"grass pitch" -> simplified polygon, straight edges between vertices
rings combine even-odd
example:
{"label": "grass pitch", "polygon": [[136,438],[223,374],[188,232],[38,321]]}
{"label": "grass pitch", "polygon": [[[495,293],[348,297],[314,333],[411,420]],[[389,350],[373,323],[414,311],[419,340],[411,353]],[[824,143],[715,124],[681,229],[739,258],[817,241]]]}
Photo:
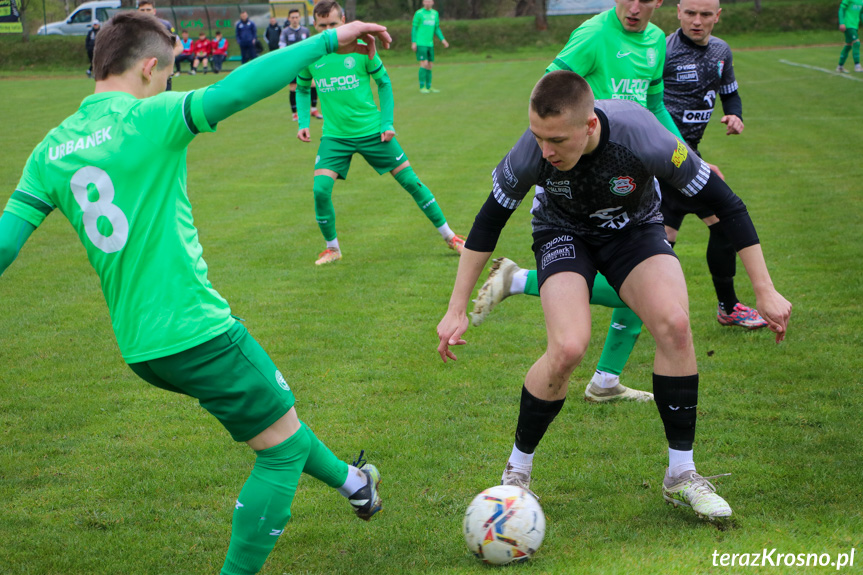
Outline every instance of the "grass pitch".
{"label": "grass pitch", "polygon": [[[862,561],[861,471],[861,254],[860,137],[862,75],[833,75],[838,47],[735,52],[735,65],[744,107],[745,134],[726,138],[718,111],[701,147],[706,159],[719,165],[753,214],[776,287],[795,305],[787,341],[777,347],[771,334],[722,327],[716,322],[713,290],[704,259],[707,230],[693,217],[683,226],[677,247],[689,284],[693,333],[702,379],[695,461],[703,474],[734,473],[716,482],[736,513],[722,529],[664,505],[659,492],[667,453],[662,428],[653,405],[586,406],[579,396],[597,361],[611,311],[595,307],[593,345],[573,378],[571,397],[538,450],[533,483],[548,518],[547,538],[535,559],[514,569],[524,573],[719,573],[751,570],[714,566],[714,553],[740,553],[849,553],[856,547],[855,572]],[[344,260],[321,269],[312,264],[323,245],[313,215],[312,168],[321,124],[313,124],[313,145],[297,142],[285,91],[222,123],[217,134],[200,136],[189,148],[189,188],[212,282],[280,366],[298,396],[297,411],[342,459],[363,450],[383,472],[384,513],[368,525],[355,519],[342,498],[311,478],[303,478],[289,525],[263,573],[478,573],[487,570],[464,549],[461,516],[474,494],[496,482],[511,447],[523,375],[544,348],[544,327],[538,299],[508,299],[481,328],[469,330],[457,363],[441,364],[434,330],[447,305],[458,260],[391,176],[378,177],[359,157],[333,193]],[[254,461],[248,447],[237,445],[193,400],[149,387],[126,368],[119,355],[96,277],[65,219],[56,213],[36,232],[0,282],[0,478],[0,572],[17,574],[216,573],[227,549],[233,502]],[[448,63],[444,52],[435,68],[436,95],[418,94],[415,65],[392,66],[399,138],[420,178],[432,189],[455,231],[466,233],[490,188],[490,172],[525,128],[528,92],[554,54],[509,62],[500,57]],[[11,194],[31,149],[93,89],[82,76],[1,80],[0,185]],[[528,210],[522,208],[507,227],[496,252],[527,266],[532,260]],[[623,376],[629,385],[649,389],[654,344],[645,332]],[[822,573],[837,568],[776,566],[750,572]],[[200,88],[213,77],[175,78],[176,89]],[[755,304],[741,265],[737,289],[743,301]]]}

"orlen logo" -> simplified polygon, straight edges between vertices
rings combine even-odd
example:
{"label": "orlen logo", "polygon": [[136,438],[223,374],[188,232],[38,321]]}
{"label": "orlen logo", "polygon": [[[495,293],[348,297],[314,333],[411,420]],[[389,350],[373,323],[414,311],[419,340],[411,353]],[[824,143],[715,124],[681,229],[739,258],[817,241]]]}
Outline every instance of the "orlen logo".
{"label": "orlen logo", "polygon": [[335,77],[316,79],[315,83],[318,90],[324,92],[329,92],[356,89],[359,85],[359,81],[356,74],[347,74],[349,75]]}
{"label": "orlen logo", "polygon": [[708,123],[714,110],[685,110],[682,119],[684,123]]}
{"label": "orlen logo", "polygon": [[636,188],[634,180],[628,176],[623,176],[612,179],[610,182],[610,191],[614,194],[620,196],[625,196],[633,192]]}

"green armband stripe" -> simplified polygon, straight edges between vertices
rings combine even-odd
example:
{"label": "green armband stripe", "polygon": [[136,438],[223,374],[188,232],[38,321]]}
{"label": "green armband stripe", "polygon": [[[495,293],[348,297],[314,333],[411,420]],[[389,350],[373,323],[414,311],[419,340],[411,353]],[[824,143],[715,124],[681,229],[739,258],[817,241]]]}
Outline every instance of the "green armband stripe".
{"label": "green armband stripe", "polygon": [[381,62],[381,65],[369,73],[370,75],[374,75],[378,73],[381,69],[383,69],[384,66]]}
{"label": "green armband stripe", "polygon": [[202,132],[215,132],[215,127],[211,126],[204,111],[203,95],[206,90],[198,90],[188,93],[184,99],[183,104],[183,111],[185,123],[192,134],[196,135]]}
{"label": "green armband stripe", "polygon": [[183,104],[183,109],[184,119],[187,126],[190,131],[193,135],[197,135],[199,131],[196,126],[192,116],[191,105],[191,93],[188,93],[184,99]]}
{"label": "green armband stripe", "polygon": [[4,211],[14,215],[26,221],[35,227],[39,227],[45,219],[47,214],[36,208],[22,202],[13,197],[8,202]]}
{"label": "green armband stripe", "polygon": [[311,83],[312,79],[311,77],[307,77],[300,75],[296,77],[298,78],[296,79]]}
{"label": "green armband stripe", "polygon": [[553,64],[557,66],[561,69],[569,71],[572,71],[571,67],[568,66],[563,60],[556,58],[553,62]]}
{"label": "green armband stripe", "polygon": [[652,80],[649,85],[652,87],[660,84],[663,82],[663,78],[657,78],[653,80]]}
{"label": "green armband stripe", "polygon": [[16,190],[12,195],[10,199],[17,201],[37,210],[47,216],[49,214],[53,211],[54,207],[34,196],[21,191]]}

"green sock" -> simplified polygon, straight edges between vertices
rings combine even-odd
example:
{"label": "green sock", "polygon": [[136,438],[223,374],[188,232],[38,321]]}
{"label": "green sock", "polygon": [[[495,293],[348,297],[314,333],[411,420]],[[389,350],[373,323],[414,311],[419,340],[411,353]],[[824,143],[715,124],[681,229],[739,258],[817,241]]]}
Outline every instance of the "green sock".
{"label": "green sock", "polygon": [[332,193],[335,181],[330,176],[320,175],[314,176],[313,187],[316,219],[322,234],[327,241],[333,241],[337,236],[335,222],[335,213],[332,201]]}
{"label": "green sock", "polygon": [[428,68],[427,73],[427,88],[431,89],[432,83],[432,70]]}
{"label": "green sock", "polygon": [[597,368],[597,370],[619,375],[626,364],[642,329],[643,323],[634,312],[627,307],[613,309],[612,320]]}
{"label": "green sock", "polygon": [[537,270],[529,270],[527,276],[524,294],[539,297],[539,292]]}
{"label": "green sock", "polygon": [[858,41],[852,44],[852,57],[855,65],[860,64],[860,42]]}
{"label": "green sock", "polygon": [[420,89],[423,89],[425,86],[425,69],[421,67],[420,67],[418,72],[419,84]]}
{"label": "green sock", "polygon": [[851,50],[851,46],[845,45],[842,49],[840,55],[839,62],[839,66],[843,66]]}
{"label": "green sock", "polygon": [[409,193],[426,216],[432,223],[437,228],[445,224],[446,219],[441,209],[438,205],[433,195],[430,191],[419,179],[412,168],[409,166],[400,171],[394,176],[397,182]]}
{"label": "green sock", "polygon": [[591,305],[599,305],[610,308],[627,308],[626,304],[622,301],[617,293],[602,274],[597,274],[595,278],[590,301]]}
{"label": "green sock", "polygon": [[305,423],[301,423],[301,432],[305,432],[310,444],[310,450],[303,471],[333,488],[338,488],[345,484],[348,473],[348,465],[334,455],[326,445],[322,443]]}
{"label": "green sock", "polygon": [[307,434],[298,431],[284,442],[271,448],[257,452],[257,459],[250,475],[239,494],[233,515],[231,539],[226,559],[221,571],[221,575],[249,575],[257,573],[263,566],[265,561],[290,518],[290,509],[300,475],[310,453],[310,440]]}

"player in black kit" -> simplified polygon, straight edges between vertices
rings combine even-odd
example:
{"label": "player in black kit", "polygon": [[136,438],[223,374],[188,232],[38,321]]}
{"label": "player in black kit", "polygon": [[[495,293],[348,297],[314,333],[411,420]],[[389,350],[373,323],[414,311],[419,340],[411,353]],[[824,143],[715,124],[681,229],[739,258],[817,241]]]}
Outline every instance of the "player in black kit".
{"label": "player in black kit", "polygon": [[694,152],[665,129],[649,111],[632,101],[595,99],[584,78],[570,71],[556,71],[543,76],[531,93],[528,129],[493,172],[493,189],[476,218],[461,257],[449,308],[438,326],[439,353],[444,361],[457,358],[449,347],[466,343],[462,336],[468,328],[467,305],[472,291],[509,217],[535,184],[545,189],[533,199],[533,243],[548,340],[547,350],[528,371],[522,392],[512,457],[528,465],[528,472],[516,483],[528,489],[533,452],[565,401],[570,375],[583,358],[590,338],[590,293],[596,273],[602,273],[624,302],[644,321],[656,341],[653,382],[654,395],[668,441],[669,464],[663,483],[663,496],[670,504],[691,506],[696,514],[710,519],[730,517],[732,510],[707,479],[696,473],[693,454],[698,388],[698,374],[689,321],[688,298],[682,268],[665,236],[654,177],[663,178],[687,196],[697,196],[719,216],[721,226],[734,243],[752,281],[760,311],[779,341],[784,338],[792,305],[774,289],[753,224],[742,201]]}
{"label": "player in black kit", "polygon": [[[696,152],[717,101],[721,99],[724,115],[721,120],[727,127],[727,135],[739,134],[743,132],[742,105],[733,68],[732,54],[727,42],[710,35],[720,16],[719,0],[680,0],[677,13],[682,26],[667,38],[667,51],[663,76],[665,84],[665,105],[688,145]],[[662,208],[668,239],[674,245],[683,220],[687,214],[694,213],[708,225],[710,230],[706,258],[718,299],[717,318],[720,324],[755,329],[766,326],[767,322],[753,309],[739,302],[734,287],[734,276],[736,272],[736,252],[731,242],[715,223],[719,222],[713,210],[696,199],[683,198],[670,190],[671,186],[660,180],[660,187],[663,193]]]}

